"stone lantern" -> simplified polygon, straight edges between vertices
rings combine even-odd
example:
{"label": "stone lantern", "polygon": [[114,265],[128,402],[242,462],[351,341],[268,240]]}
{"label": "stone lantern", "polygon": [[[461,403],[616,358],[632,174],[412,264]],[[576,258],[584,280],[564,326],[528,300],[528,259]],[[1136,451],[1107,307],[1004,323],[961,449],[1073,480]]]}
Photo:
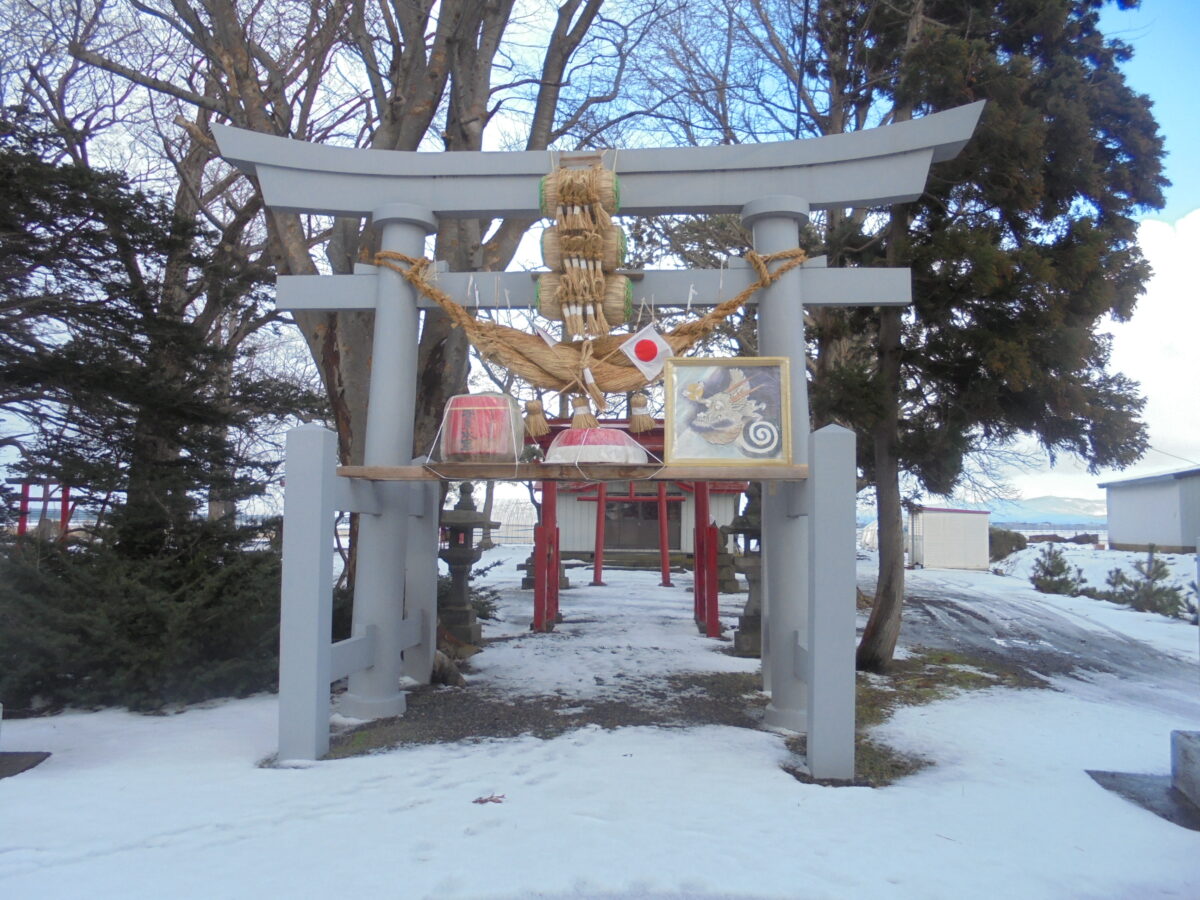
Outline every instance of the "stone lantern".
{"label": "stone lantern", "polygon": [[475,542],[475,530],[485,528],[500,528],[500,523],[488,520],[475,506],[473,498],[473,484],[464,481],[459,488],[459,501],[453,509],[441,511],[440,523],[447,536],[447,546],[439,551],[439,557],[447,563],[451,578],[450,596],[439,605],[438,615],[444,628],[456,639],[469,644],[479,644],[482,629],[476,619],[476,614],[470,603],[469,582],[471,567],[481,558],[482,550]]}

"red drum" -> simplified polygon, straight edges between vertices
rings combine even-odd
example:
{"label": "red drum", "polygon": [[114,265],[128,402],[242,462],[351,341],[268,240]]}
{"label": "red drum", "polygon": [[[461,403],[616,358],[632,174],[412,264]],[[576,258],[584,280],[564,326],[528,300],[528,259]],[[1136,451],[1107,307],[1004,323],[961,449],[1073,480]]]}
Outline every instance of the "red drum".
{"label": "red drum", "polygon": [[524,442],[524,429],[518,405],[514,398],[500,393],[463,394],[451,397],[446,406],[441,430],[440,445],[441,460],[448,462],[516,462]]}
{"label": "red drum", "polygon": [[649,461],[645,449],[623,431],[610,428],[570,428],[560,432],[554,439],[545,458],[546,463],[572,464],[579,463],[643,464]]}

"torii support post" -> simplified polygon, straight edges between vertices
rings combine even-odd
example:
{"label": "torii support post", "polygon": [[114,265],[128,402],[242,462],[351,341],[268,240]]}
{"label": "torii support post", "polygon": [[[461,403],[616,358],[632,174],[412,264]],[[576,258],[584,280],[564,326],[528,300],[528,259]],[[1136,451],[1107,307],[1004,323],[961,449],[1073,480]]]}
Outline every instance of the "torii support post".
{"label": "torii support post", "polygon": [[[809,518],[800,511],[805,482],[788,482],[764,486],[762,545],[765,594],[768,600],[764,624],[764,670],[769,666],[771,701],[765,712],[766,723],[802,733],[807,730],[805,684],[795,673],[793,648],[800,642],[807,644],[809,549]],[[761,293],[759,308],[760,353],[765,356],[784,356],[794,358],[789,368],[792,463],[808,464],[809,449],[809,414],[805,368],[800,349],[805,347],[804,323],[797,271],[793,269]],[[742,219],[753,232],[755,250],[766,255],[798,246],[800,226],[808,220],[808,203],[797,197],[768,197],[745,206]]]}
{"label": "torii support post", "polygon": [[[399,690],[399,680],[404,669],[401,644],[408,544],[408,514],[402,499],[379,515],[360,518],[353,620],[355,634],[375,628],[380,642],[376,665],[352,675],[341,706],[347,715],[369,719],[403,714],[406,707],[404,694]],[[401,465],[411,461],[414,425],[418,321],[415,291],[396,273],[386,269],[377,272],[371,375],[364,449],[364,465]],[[374,210],[373,222],[380,230],[381,248],[415,256],[422,254],[426,235],[437,227],[430,211],[399,202]]]}
{"label": "torii support post", "polygon": [[601,482],[598,486],[597,493],[594,550],[594,557],[592,586],[605,586],[603,579],[604,552],[607,498],[607,483]]}
{"label": "torii support post", "polygon": [[661,570],[662,575],[661,586],[668,587],[673,586],[670,576],[670,556],[668,510],[667,499],[667,483],[659,482],[657,486],[657,502],[660,550]]}

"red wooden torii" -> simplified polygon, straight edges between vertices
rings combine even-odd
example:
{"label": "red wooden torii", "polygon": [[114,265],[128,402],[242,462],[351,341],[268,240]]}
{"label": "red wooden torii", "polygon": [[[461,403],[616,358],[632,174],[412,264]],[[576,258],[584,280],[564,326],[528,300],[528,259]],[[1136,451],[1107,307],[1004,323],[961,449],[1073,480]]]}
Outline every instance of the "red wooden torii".
{"label": "red wooden torii", "polygon": [[[708,637],[719,637],[717,557],[720,541],[719,530],[710,517],[710,481],[678,482],[680,487],[694,494],[694,619]],[[542,497],[540,520],[534,531],[534,602],[533,631],[550,632],[559,618],[559,576],[561,561],[560,537],[557,518],[559,482],[540,482]],[[607,484],[600,481],[596,486],[595,501],[597,505],[592,586],[602,586],[605,534],[605,508],[609,501],[656,502],[658,507],[659,546],[662,586],[673,586],[670,576],[670,549],[667,506],[672,502],[682,502],[682,497],[667,497],[667,482],[659,481],[655,495],[635,494],[631,482],[627,494],[609,495]],[[661,421],[654,429],[631,436],[655,457],[662,459],[664,437]],[[537,440],[545,451],[555,436],[570,425],[569,420],[550,420],[551,433]],[[608,420],[599,424],[625,430],[628,420]]]}

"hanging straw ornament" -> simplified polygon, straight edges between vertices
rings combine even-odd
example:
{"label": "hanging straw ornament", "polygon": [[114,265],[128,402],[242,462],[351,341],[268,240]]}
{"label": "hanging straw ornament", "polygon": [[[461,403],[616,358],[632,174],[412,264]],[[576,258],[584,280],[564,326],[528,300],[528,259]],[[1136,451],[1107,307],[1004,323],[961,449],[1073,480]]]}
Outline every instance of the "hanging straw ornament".
{"label": "hanging straw ornament", "polygon": [[571,429],[598,428],[600,424],[592,413],[588,399],[584,397],[571,397],[571,403],[573,407]]}
{"label": "hanging straw ornament", "polygon": [[535,400],[525,403],[525,417],[524,422],[526,432],[535,439],[548,435],[551,430],[546,419],[542,402]]}
{"label": "hanging straw ornament", "polygon": [[649,413],[648,405],[650,401],[646,393],[638,391],[631,395],[630,402],[630,416],[629,429],[630,433],[642,433],[652,430],[656,423]]}

